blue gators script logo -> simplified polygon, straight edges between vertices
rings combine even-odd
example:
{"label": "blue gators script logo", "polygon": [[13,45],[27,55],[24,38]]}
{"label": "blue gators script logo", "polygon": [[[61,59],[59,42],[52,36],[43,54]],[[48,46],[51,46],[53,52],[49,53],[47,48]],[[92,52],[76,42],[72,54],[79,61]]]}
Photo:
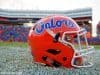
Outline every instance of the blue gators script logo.
{"label": "blue gators script logo", "polygon": [[45,23],[44,22],[40,22],[38,25],[37,27],[36,25],[35,32],[39,34],[43,32],[45,29],[52,28],[61,27],[62,24],[63,26],[63,24],[68,27],[75,27],[75,24],[70,20],[55,20],[54,22],[54,19],[51,19],[51,20]]}

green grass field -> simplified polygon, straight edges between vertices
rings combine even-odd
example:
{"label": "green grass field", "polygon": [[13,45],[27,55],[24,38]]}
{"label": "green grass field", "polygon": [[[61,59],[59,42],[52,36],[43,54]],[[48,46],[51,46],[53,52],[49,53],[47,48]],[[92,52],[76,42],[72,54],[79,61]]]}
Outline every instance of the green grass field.
{"label": "green grass field", "polygon": [[0,42],[0,75],[100,75],[100,53],[99,49],[100,51],[100,46],[98,45],[94,45],[96,50],[95,58],[94,62],[95,60],[95,62],[94,66],[93,66],[89,68],[75,68],[69,69],[62,67],[57,68],[45,66],[38,64],[34,62],[30,51],[28,47],[28,44],[27,43],[17,42]]}
{"label": "green grass field", "polygon": [[[28,47],[28,43],[27,42],[23,43],[25,42],[0,42],[0,46],[4,46],[15,47],[22,47],[27,48]],[[100,50],[100,45],[93,45],[91,46],[95,46],[93,47],[97,50]]]}
{"label": "green grass field", "polygon": [[0,46],[4,46],[15,47],[22,47],[27,48],[28,47],[28,43],[20,42],[0,42]]}

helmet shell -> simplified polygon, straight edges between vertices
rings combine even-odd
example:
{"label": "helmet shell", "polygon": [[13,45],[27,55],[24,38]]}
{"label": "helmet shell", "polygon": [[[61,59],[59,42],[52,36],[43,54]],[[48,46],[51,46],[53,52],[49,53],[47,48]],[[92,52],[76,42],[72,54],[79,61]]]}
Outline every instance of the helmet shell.
{"label": "helmet shell", "polygon": [[71,63],[74,53],[74,51],[72,47],[68,45],[64,45],[64,44],[58,41],[59,42],[55,42],[54,40],[54,37],[50,35],[47,31],[47,29],[49,29],[54,32],[54,34],[60,33],[60,36],[58,37],[62,38],[63,33],[67,31],[67,32],[70,31],[68,32],[73,31],[78,31],[80,28],[79,27],[75,22],[75,21],[68,17],[53,15],[55,16],[52,16],[46,17],[42,19],[35,23],[35,24],[31,29],[28,36],[28,42],[31,49],[31,52],[35,61],[38,62],[46,64],[52,66],[59,66],[72,67]]}

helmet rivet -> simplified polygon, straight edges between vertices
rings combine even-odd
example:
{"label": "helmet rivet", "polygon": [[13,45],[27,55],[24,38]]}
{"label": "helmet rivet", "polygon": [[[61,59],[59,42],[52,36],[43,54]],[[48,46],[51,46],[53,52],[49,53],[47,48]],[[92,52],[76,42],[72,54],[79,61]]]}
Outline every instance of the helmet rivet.
{"label": "helmet rivet", "polygon": [[68,59],[65,57],[63,57],[63,61],[66,61]]}

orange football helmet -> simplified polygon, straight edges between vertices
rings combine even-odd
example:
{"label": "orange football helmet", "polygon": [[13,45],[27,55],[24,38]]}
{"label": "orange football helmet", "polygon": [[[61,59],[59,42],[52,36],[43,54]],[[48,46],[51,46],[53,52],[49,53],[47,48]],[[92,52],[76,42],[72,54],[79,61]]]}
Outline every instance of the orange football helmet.
{"label": "orange football helmet", "polygon": [[34,25],[31,29],[29,33],[28,39],[29,47],[30,45],[31,52],[35,61],[38,62],[43,63],[50,66],[56,66],[54,67],[64,66],[68,68],[75,67],[89,67],[93,65],[91,56],[94,52],[94,47],[88,45],[88,43],[86,37],[86,30],[79,27],[76,23],[75,21],[68,17],[53,15],[55,16],[52,16],[46,17],[40,20],[36,23]]}

